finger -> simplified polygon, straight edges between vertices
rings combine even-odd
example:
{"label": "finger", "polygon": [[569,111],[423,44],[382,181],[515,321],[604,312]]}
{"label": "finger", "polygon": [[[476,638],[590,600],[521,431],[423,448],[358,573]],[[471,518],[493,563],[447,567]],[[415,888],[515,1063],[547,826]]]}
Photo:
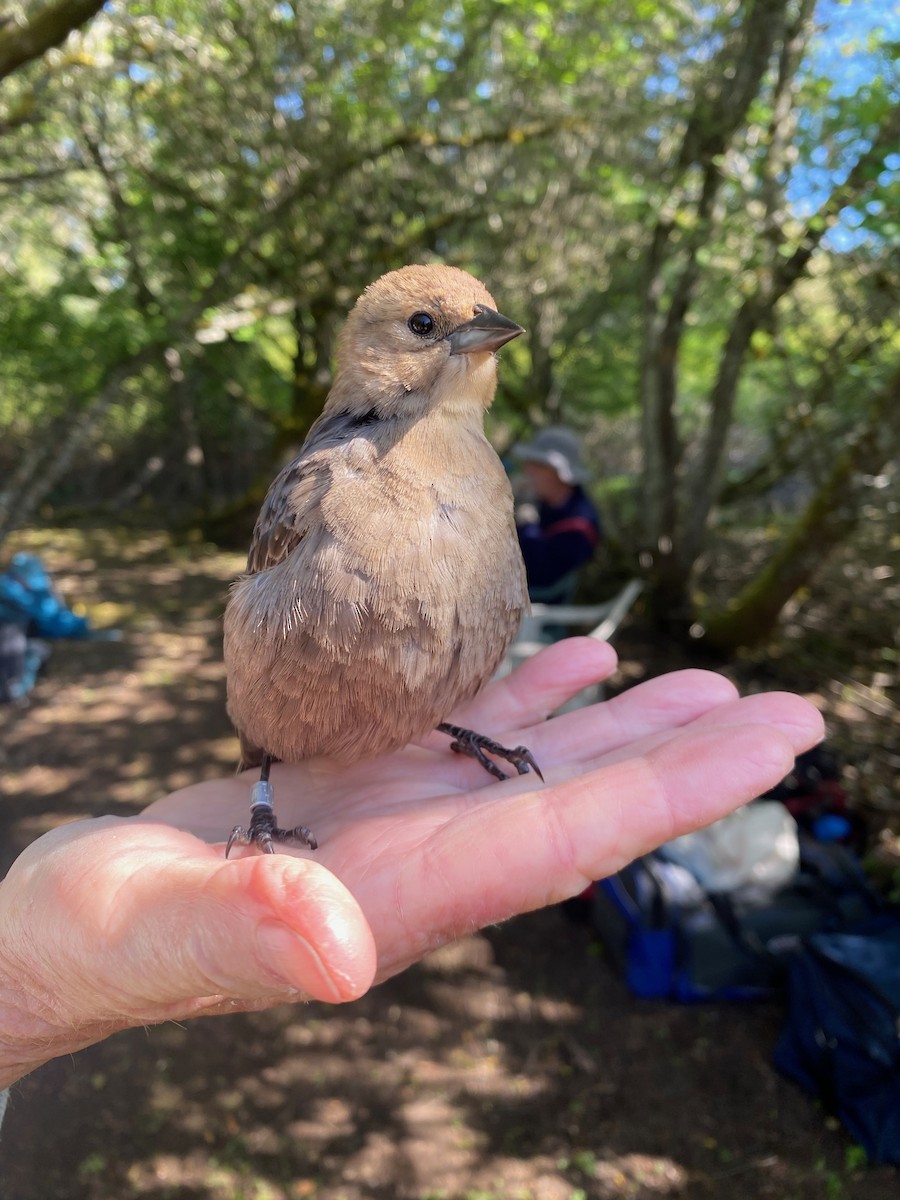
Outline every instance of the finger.
{"label": "finger", "polygon": [[[769,726],[789,742],[795,756],[820,741],[823,733],[823,723],[821,715],[815,707],[796,694],[775,692],[757,694],[717,706],[699,716],[689,727],[693,731],[709,730],[724,736],[730,731],[750,726]],[[593,766],[607,765],[633,757],[636,753],[647,754],[679,736],[679,730],[669,729],[645,736],[632,743],[615,748],[593,761]]]}
{"label": "finger", "polygon": [[453,723],[480,730],[482,726],[496,734],[512,728],[524,727],[544,719],[584,688],[599,683],[614,671],[618,661],[610,644],[585,637],[576,637],[552,644],[524,662],[509,675],[491,682],[481,693],[454,711],[449,718]]}
{"label": "finger", "polygon": [[30,958],[54,964],[48,980],[31,973],[30,986],[69,1011],[70,1020],[127,1018],[128,1023],[152,1022],[195,1011],[198,999],[223,995],[241,1001],[309,996],[333,1002],[355,998],[369,987],[375,967],[373,939],[358,905],[344,886],[318,864],[280,854],[223,861],[219,852],[176,830],[149,822],[107,818],[85,824],[74,834],[66,826],[34,844],[14,866],[4,884],[20,897],[16,912],[27,911],[30,929],[17,931],[28,947],[39,937],[44,942]]}
{"label": "finger", "polygon": [[[660,727],[632,740],[607,742],[602,751],[585,709],[537,726],[529,732],[529,740],[537,748],[547,784],[558,786],[589,773],[656,752],[663,746],[685,736],[687,731],[714,730],[727,737],[733,730],[751,726],[769,726],[775,733],[787,739],[795,756],[821,741],[824,730],[822,716],[812,704],[792,693],[763,693],[714,706],[688,723],[667,728]],[[448,820],[464,809],[492,803],[501,796],[508,797],[538,790],[544,785],[532,774],[514,777],[483,791],[483,771],[465,796],[455,793],[429,801],[430,818]],[[621,735],[638,732],[638,721],[621,729]],[[607,706],[595,706],[596,715]]]}
{"label": "finger", "polygon": [[780,730],[792,745],[795,756],[807,750],[822,740],[825,733],[824,720],[820,711],[811,703],[797,694],[785,692],[767,692],[747,696],[731,704],[722,705],[698,718],[697,725],[702,727],[711,726],[721,727],[741,723],[771,724]]}
{"label": "finger", "polygon": [[690,724],[723,726],[755,723],[772,725],[788,737],[798,754],[820,741],[825,730],[819,710],[800,697],[789,693],[761,693],[740,699],[729,681],[712,673],[690,670],[651,680],[600,705],[581,709],[514,735],[524,738],[545,772],[561,764],[597,764],[619,750],[632,755],[637,741],[642,752]]}
{"label": "finger", "polygon": [[[386,928],[415,911],[415,931],[434,945],[484,925],[578,894],[589,880],[604,877],[662,842],[710,823],[774,784],[787,772],[794,758],[793,745],[779,730],[764,726],[727,726],[720,729],[688,729],[643,755],[611,764],[558,784],[517,795],[509,791],[486,804],[473,807],[437,830],[420,855],[408,857],[391,889],[392,911],[369,912],[373,928]],[[393,961],[380,947],[379,978],[407,964]]]}
{"label": "finger", "polygon": [[[531,726],[521,725],[506,731],[507,745],[526,743],[543,771],[564,762],[587,762],[648,735],[686,725],[723,704],[736,701],[736,688],[721,675],[702,670],[685,670],[649,680],[609,700]],[[476,787],[490,781],[481,766],[473,760],[459,759],[456,773],[460,784]],[[486,730],[495,733],[495,727],[490,723]]]}

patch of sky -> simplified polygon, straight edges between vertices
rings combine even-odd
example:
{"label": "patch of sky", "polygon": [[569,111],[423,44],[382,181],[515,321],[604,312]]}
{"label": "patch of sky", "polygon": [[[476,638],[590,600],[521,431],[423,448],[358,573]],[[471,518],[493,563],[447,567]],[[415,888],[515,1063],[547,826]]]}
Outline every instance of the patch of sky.
{"label": "patch of sky", "polygon": [[837,253],[847,253],[857,249],[871,240],[871,235],[863,228],[851,226],[840,219],[828,232],[822,240],[822,245],[828,249]]}
{"label": "patch of sky", "polygon": [[[804,66],[812,75],[829,81],[829,98],[836,103],[863,92],[884,69],[887,59],[883,43],[900,40],[900,7],[892,0],[849,0],[820,0],[815,12],[818,29],[811,41]],[[811,216],[846,178],[855,162],[870,144],[857,129],[832,130],[827,144],[813,144],[806,160],[793,167],[787,189],[787,198],[793,212],[802,219]],[[863,213],[846,207],[823,240],[823,246],[837,252],[848,252],[872,240],[874,235],[865,228]],[[836,108],[827,106],[822,112],[802,112],[798,124],[810,144],[824,136],[824,123],[836,116]],[[879,175],[878,184],[888,186],[900,168],[900,154],[892,154],[885,160],[885,170]],[[864,212],[875,215],[882,210],[877,200],[865,206]]]}
{"label": "patch of sky", "polygon": [[141,84],[146,82],[153,77],[154,73],[153,69],[142,64],[134,62],[128,66],[128,73],[129,77],[133,82]]}
{"label": "patch of sky", "polygon": [[852,0],[848,3],[839,0],[820,0],[816,10],[816,20],[821,28],[811,43],[809,61],[816,74],[826,77],[831,81],[831,96],[845,98],[853,95],[882,69],[884,58],[875,44],[900,40],[900,7],[892,0]]}
{"label": "patch of sky", "polygon": [[292,91],[276,97],[274,103],[276,110],[291,119],[301,119],[305,114],[305,110],[303,100],[300,94],[296,91]]}
{"label": "patch of sky", "polygon": [[646,78],[644,85],[644,89],[648,97],[652,99],[677,96],[683,97],[687,95],[687,90],[681,80],[679,73],[679,64],[672,56],[664,54],[659,57],[657,64],[659,70]]}
{"label": "patch of sky", "polygon": [[653,99],[663,96],[675,96],[682,90],[677,75],[668,75],[664,76],[649,76],[645,82],[645,90],[648,96]]}

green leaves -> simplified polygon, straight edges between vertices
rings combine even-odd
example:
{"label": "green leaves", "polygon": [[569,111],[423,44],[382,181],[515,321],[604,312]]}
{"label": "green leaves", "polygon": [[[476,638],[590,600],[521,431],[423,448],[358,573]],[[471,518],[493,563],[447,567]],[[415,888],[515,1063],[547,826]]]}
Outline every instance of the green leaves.
{"label": "green leaves", "polygon": [[[642,454],[662,496],[689,483],[715,407],[711,396],[735,322],[753,314],[724,422],[771,423],[790,381],[814,379],[818,357],[846,322],[861,334],[877,327],[896,279],[888,249],[897,236],[897,167],[882,156],[832,211],[827,204],[897,103],[890,49],[869,33],[868,74],[853,86],[835,77],[846,58],[822,53],[829,29],[808,43],[812,1],[759,0],[702,8],[642,0],[577,0],[563,6],[525,0],[454,0],[439,9],[424,0],[275,4],[264,11],[229,0],[150,0],[108,6],[62,49],[21,67],[0,91],[0,406],[22,438],[51,428],[62,410],[79,411],[120,367],[127,382],[98,427],[98,440],[113,432],[116,452],[135,464],[172,443],[200,439],[207,462],[236,460],[229,430],[240,421],[244,445],[268,447],[298,437],[327,389],[335,331],[353,298],[373,277],[400,263],[439,257],[479,273],[529,334],[506,353],[495,419],[505,434],[549,418],[575,421],[603,445],[606,422],[636,428],[639,410],[649,413],[648,372],[663,364],[665,404],[604,470]],[[238,492],[258,468],[248,453],[209,484],[220,498]],[[719,427],[709,450],[710,505],[726,439]],[[670,438],[669,472],[657,470],[653,438]],[[170,348],[190,367],[179,383],[164,364]]]}

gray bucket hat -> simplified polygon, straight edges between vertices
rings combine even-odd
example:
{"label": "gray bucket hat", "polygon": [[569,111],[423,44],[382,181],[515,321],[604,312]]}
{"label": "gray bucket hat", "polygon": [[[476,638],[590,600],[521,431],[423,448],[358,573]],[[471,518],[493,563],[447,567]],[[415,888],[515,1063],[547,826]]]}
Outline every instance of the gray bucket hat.
{"label": "gray bucket hat", "polygon": [[581,459],[581,440],[574,431],[562,426],[552,426],[539,431],[532,441],[516,447],[513,452],[515,457],[521,461],[542,463],[553,468],[563,483],[572,485],[584,483],[590,475]]}

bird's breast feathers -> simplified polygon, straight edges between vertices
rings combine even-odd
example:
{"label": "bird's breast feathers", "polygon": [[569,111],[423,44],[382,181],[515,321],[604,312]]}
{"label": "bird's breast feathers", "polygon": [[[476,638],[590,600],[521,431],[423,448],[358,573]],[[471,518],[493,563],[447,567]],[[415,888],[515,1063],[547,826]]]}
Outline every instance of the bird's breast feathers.
{"label": "bird's breast feathers", "polygon": [[296,479],[278,477],[263,509],[253,544],[276,547],[270,567],[258,556],[256,571],[235,584],[224,622],[230,711],[239,729],[255,743],[287,760],[322,752],[350,758],[398,747],[442,720],[457,702],[475,693],[494,672],[516,630],[528,595],[513,520],[510,488],[501,464],[482,434],[458,438],[451,447],[425,430],[385,449],[369,436],[352,437],[305,456],[302,466],[291,465]]}

